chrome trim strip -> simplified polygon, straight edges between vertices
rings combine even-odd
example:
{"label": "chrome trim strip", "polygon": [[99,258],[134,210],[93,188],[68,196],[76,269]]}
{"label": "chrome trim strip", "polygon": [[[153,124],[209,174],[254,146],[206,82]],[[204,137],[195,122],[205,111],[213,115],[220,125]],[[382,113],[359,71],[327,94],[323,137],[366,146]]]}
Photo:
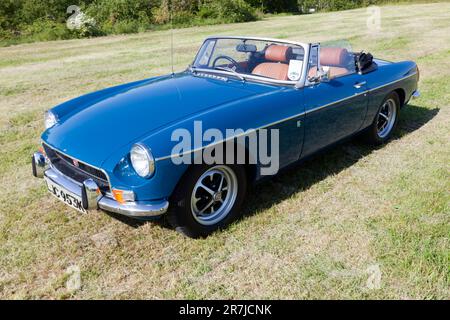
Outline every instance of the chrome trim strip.
{"label": "chrome trim strip", "polygon": [[352,95],[353,96],[346,97],[336,101],[332,102],[328,104],[317,107],[306,111],[305,114],[309,114],[322,109],[333,105],[338,104],[347,100],[357,97],[361,95],[367,94],[370,91],[368,90],[367,90],[360,93]]}
{"label": "chrome trim strip", "polygon": [[169,205],[169,201],[165,200],[157,202],[128,202],[121,204],[114,200],[106,197],[102,197],[99,201],[98,204],[101,209],[106,211],[111,212],[134,218],[141,218],[156,217],[161,215],[167,212]]}
{"label": "chrome trim strip", "polygon": [[[103,210],[116,213],[130,217],[139,218],[146,218],[159,216],[167,212],[170,203],[166,200],[151,201],[142,201],[130,202],[122,204],[113,199],[103,196],[98,201],[98,207]],[[82,185],[76,183],[53,168],[51,168],[45,171],[44,175],[55,183],[78,196],[82,197],[81,191]]]}
{"label": "chrome trim strip", "polygon": [[416,72],[413,73],[402,78],[394,81],[392,81],[388,83],[375,88],[370,89],[367,91],[372,92],[385,87],[396,83],[409,78],[416,75],[418,73]]}
{"label": "chrome trim strip", "polygon": [[109,176],[105,170],[101,168],[94,166],[78,159],[63,152],[51,146],[47,143],[43,141],[42,140],[42,144],[44,144],[51,149],[58,152],[83,164],[94,168],[98,170],[103,172],[107,178],[108,181],[107,181],[111,191],[112,189],[112,187]]}
{"label": "chrome trim strip", "polygon": [[[305,61],[307,61],[306,65],[307,65],[304,71],[305,74],[301,77],[305,79],[304,84],[304,86],[312,86],[316,84],[316,83],[309,81],[308,76],[309,69],[311,61],[310,60],[310,53],[313,47],[318,47],[318,52],[317,57],[320,57],[320,53],[321,47],[320,43],[311,43],[308,47],[308,59],[309,60],[304,60],[303,63],[305,63]],[[317,65],[316,67],[318,72],[321,68],[321,66],[320,59],[317,59]]]}
{"label": "chrome trim strip", "polygon": [[193,153],[198,152],[206,148],[215,146],[216,145],[226,142],[230,140],[240,138],[240,137],[248,135],[264,127],[261,127],[257,129],[250,129],[240,134],[221,140],[210,144],[206,146],[202,146],[182,153],[183,154],[173,154],[155,159],[155,162],[170,159],[176,157],[182,156]]}
{"label": "chrome trim strip", "polygon": [[310,56],[310,51],[311,45],[303,45],[304,53],[303,63],[303,67],[302,74],[298,82],[297,82],[295,87],[298,89],[299,89],[303,88],[306,84],[308,75],[308,71]]}
{"label": "chrome trim strip", "polygon": [[[307,114],[311,113],[332,105],[337,104],[344,101],[358,96],[362,94],[365,94],[369,91],[367,91],[348,97],[342,99],[316,108],[312,109],[306,111],[274,122],[259,127],[255,129],[251,129],[241,134],[233,136],[223,140],[212,143],[208,145],[184,152],[182,155],[185,155],[197,152],[201,150],[206,148],[213,147],[216,145],[226,142],[230,140],[239,138],[250,134],[261,129],[267,128],[277,124],[285,122]],[[157,161],[164,160],[180,156],[181,155],[169,155],[155,159],[155,163]]]}
{"label": "chrome trim strip", "polygon": [[[259,130],[293,119],[303,115],[307,113],[303,112],[304,113],[297,114],[268,124],[257,128],[255,129],[249,129],[240,134],[212,143],[211,144],[187,151],[180,155],[185,155],[197,152],[202,150],[206,148],[213,147],[216,145],[227,142],[227,141],[240,138],[240,137],[249,135]],[[155,159],[155,162],[181,156],[178,154],[176,155],[170,155],[158,158]]]}
{"label": "chrome trim strip", "polygon": [[417,74],[416,72],[397,80],[393,81],[381,86],[367,90],[357,94],[332,102],[328,104],[317,107],[303,112],[280,120],[259,127],[255,129],[251,129],[247,132],[218,141],[211,144],[187,151],[180,155],[169,155],[157,158],[155,158],[155,162],[169,159],[197,152],[203,149],[210,147],[229,141],[229,140],[238,138],[242,136],[249,135],[255,131],[275,125],[301,116],[309,114],[322,109],[345,101],[356,97],[365,94],[369,93],[390,85],[401,81],[409,78]]}
{"label": "chrome trim strip", "polygon": [[210,36],[204,39],[206,40],[217,39],[235,39],[239,40],[240,39],[244,39],[258,41],[263,41],[274,42],[290,44],[297,45],[304,47],[310,46],[309,45],[309,43],[306,43],[288,40],[269,38],[262,37],[246,36],[222,36],[218,35],[214,36]]}
{"label": "chrome trim strip", "polygon": [[256,129],[255,130],[255,131],[273,126],[277,124],[291,120],[304,115],[307,113],[305,112],[303,112],[292,116],[281,119],[282,120],[275,121],[266,125],[260,127]]}

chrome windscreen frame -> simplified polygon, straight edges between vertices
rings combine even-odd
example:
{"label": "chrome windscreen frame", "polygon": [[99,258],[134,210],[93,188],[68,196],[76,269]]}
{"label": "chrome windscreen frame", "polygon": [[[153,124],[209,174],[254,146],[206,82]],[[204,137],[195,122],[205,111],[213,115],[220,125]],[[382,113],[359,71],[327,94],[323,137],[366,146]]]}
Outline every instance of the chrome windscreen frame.
{"label": "chrome windscreen frame", "polygon": [[[263,41],[294,45],[302,47],[304,51],[303,67],[300,79],[297,81],[287,81],[272,79],[254,75],[244,74],[238,73],[246,79],[251,79],[256,81],[270,84],[281,85],[285,85],[293,86],[296,88],[303,88],[307,80],[307,71],[309,59],[311,44],[293,41],[259,37],[233,36],[210,36],[204,40],[191,65],[196,61],[200,50],[207,41],[217,39],[233,39],[240,40],[244,39],[246,40]],[[217,70],[201,68],[195,68],[195,71],[202,72],[206,72],[213,73],[230,76],[234,75],[234,73],[223,70]]]}

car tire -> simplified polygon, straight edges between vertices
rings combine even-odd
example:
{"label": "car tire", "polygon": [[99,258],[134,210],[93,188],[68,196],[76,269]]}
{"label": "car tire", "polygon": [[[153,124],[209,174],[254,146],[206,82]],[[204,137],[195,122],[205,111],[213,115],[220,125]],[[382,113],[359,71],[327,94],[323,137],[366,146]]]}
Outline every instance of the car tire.
{"label": "car tire", "polygon": [[247,191],[247,179],[244,167],[239,165],[209,165],[203,164],[191,166],[180,181],[173,194],[170,200],[170,210],[167,212],[166,217],[169,224],[179,232],[191,238],[198,238],[205,237],[217,230],[225,227],[241,216],[241,207]]}
{"label": "car tire", "polygon": [[391,92],[383,101],[379,108],[372,124],[369,128],[366,129],[363,136],[366,141],[367,142],[373,145],[380,145],[384,143],[390,139],[394,130],[396,127],[400,110],[400,101],[397,92]]}

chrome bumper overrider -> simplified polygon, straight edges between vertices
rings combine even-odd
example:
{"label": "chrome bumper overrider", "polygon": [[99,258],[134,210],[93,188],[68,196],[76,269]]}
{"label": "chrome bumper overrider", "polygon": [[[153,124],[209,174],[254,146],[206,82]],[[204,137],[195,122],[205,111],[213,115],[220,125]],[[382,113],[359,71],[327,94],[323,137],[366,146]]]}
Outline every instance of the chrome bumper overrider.
{"label": "chrome bumper overrider", "polygon": [[140,201],[121,203],[100,193],[97,184],[91,179],[87,179],[81,184],[67,177],[54,168],[49,165],[44,155],[37,151],[32,158],[32,164],[33,176],[41,178],[46,177],[63,188],[81,197],[84,209],[90,210],[101,209],[110,212],[116,213],[130,217],[139,218],[146,218],[159,216],[165,213],[168,209],[169,204],[167,200],[157,201]]}

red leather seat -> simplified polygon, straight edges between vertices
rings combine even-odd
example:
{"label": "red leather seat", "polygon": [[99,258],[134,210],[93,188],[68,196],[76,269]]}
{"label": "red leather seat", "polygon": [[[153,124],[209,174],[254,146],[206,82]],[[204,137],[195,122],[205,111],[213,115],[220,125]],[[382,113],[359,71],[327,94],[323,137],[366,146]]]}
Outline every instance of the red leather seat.
{"label": "red leather seat", "polygon": [[[338,67],[334,67],[322,66],[326,72],[327,67],[330,71],[330,77],[332,78],[349,73],[349,70],[346,68]],[[314,77],[316,74],[316,67],[314,67],[310,69],[308,75],[310,77]]]}
{"label": "red leather seat", "polygon": [[270,45],[266,50],[265,55],[265,59],[271,62],[265,62],[260,64],[254,68],[252,74],[271,78],[279,80],[288,80],[288,73],[289,67],[288,62],[290,54],[292,49],[290,47],[279,45]]}
{"label": "red leather seat", "polygon": [[[331,77],[334,77],[350,73],[350,71],[347,67],[349,63],[349,58],[350,56],[348,52],[345,48],[331,47],[322,47],[320,50],[320,62],[321,66],[325,68],[329,68]],[[310,77],[314,76],[316,72],[316,68],[311,68],[308,73]]]}

